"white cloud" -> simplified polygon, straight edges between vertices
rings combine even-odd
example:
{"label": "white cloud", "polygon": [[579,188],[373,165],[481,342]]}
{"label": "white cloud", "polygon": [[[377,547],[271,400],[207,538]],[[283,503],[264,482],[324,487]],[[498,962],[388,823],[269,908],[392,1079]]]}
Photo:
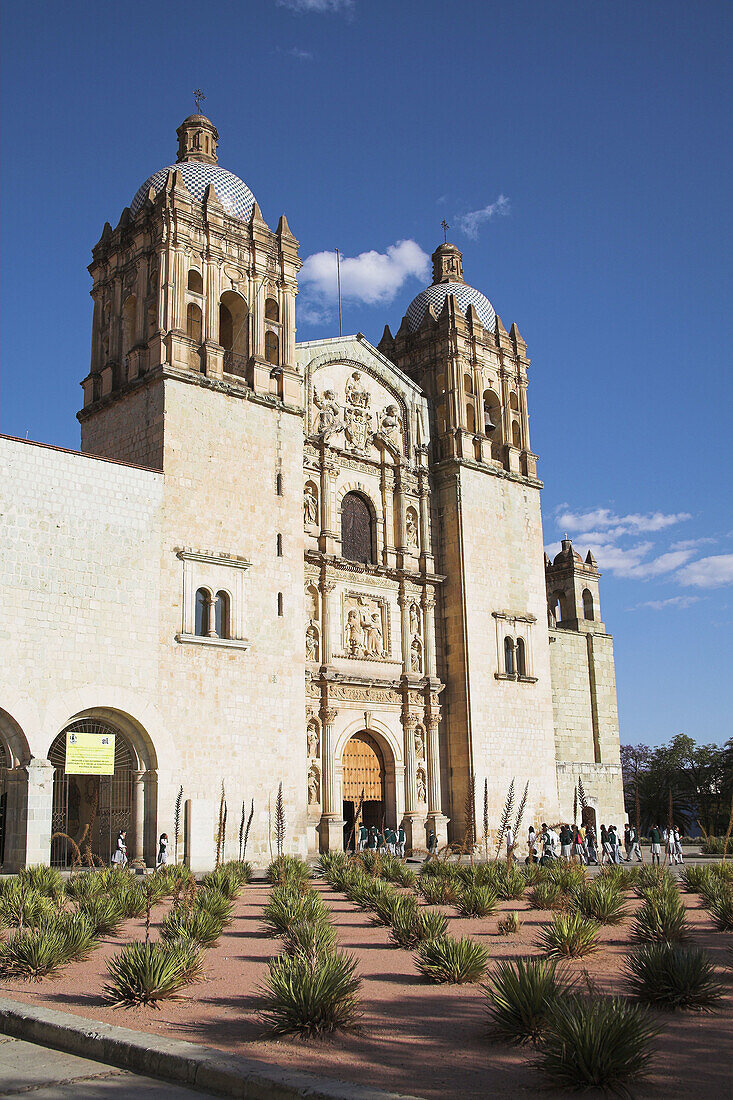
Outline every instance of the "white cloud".
{"label": "white cloud", "polygon": [[313,53],[310,51],[302,49],[296,46],[294,46],[285,51],[286,54],[298,60],[313,60]]}
{"label": "white cloud", "polygon": [[[649,557],[654,550],[654,542],[646,540],[625,548],[616,544],[613,536],[608,537],[598,532],[585,532],[574,537],[574,548],[584,557],[588,548],[592,551],[602,572],[610,572],[617,576],[628,579],[647,580],[669,573],[685,565],[694,554],[693,549],[669,551]],[[555,544],[545,549],[551,558],[560,550],[559,544]]]}
{"label": "white cloud", "polygon": [[680,584],[701,588],[710,588],[719,587],[733,583],[733,554],[726,554],[706,557],[685,565],[677,574],[676,578]]}
{"label": "white cloud", "polygon": [[[355,257],[342,257],[340,262],[342,299],[370,304],[390,304],[407,279],[413,277],[424,280],[429,272],[429,257],[414,240],[402,240],[388,247],[384,254],[373,250],[361,253]],[[306,310],[337,302],[337,264],[335,252],[319,252],[307,257],[300,272],[299,281],[304,293]]]}
{"label": "white cloud", "polygon": [[576,513],[568,510],[568,506],[564,505],[556,510],[556,524],[559,529],[570,531],[581,531],[595,528],[604,529],[608,534],[612,528],[614,538],[629,532],[656,532],[691,518],[691,514],[685,512],[666,514],[659,511],[645,514],[634,513],[620,516],[607,508],[599,508],[583,513]]}
{"label": "white cloud", "polygon": [[277,0],[277,6],[284,7],[296,13],[309,13],[324,14],[346,12],[351,12],[354,7],[355,0]]}
{"label": "white cloud", "polygon": [[681,540],[672,544],[670,548],[672,550],[693,549],[706,544],[713,544],[717,542],[717,539],[712,537],[701,537],[695,539]]}
{"label": "white cloud", "polygon": [[485,222],[490,220],[497,215],[508,215],[510,206],[509,199],[501,193],[495,202],[489,204],[483,208],[460,215],[455,220],[456,226],[468,237],[474,239],[478,237],[480,227]]}
{"label": "white cloud", "polygon": [[654,610],[661,610],[668,607],[672,607],[680,609],[684,609],[695,603],[700,601],[701,597],[693,596],[676,596],[666,599],[646,601],[638,604],[633,610],[648,608]]}

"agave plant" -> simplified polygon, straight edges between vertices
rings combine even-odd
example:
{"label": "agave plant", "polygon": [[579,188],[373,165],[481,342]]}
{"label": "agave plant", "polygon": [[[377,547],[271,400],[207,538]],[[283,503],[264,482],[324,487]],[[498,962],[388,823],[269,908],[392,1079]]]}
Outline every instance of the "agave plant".
{"label": "agave plant", "polygon": [[323,853],[319,857],[319,868],[323,874],[327,877],[336,870],[343,869],[347,866],[347,858],[344,852],[334,851]]}
{"label": "agave plant", "polygon": [[205,875],[202,880],[202,887],[217,893],[229,901],[237,896],[242,885],[237,872],[229,865],[223,864],[213,871]]}
{"label": "agave plant", "polygon": [[497,929],[498,934],[502,936],[515,934],[519,932],[521,921],[518,912],[512,911],[507,914],[498,922]]}
{"label": "agave plant", "polygon": [[575,896],[575,903],[578,911],[584,916],[601,924],[614,925],[621,923],[628,914],[622,894],[612,879],[597,878],[593,883],[582,886]]}
{"label": "agave plant", "polygon": [[714,965],[709,955],[704,950],[693,947],[683,947],[667,943],[651,943],[632,952],[627,961],[626,976],[631,990],[640,1000],[668,1009],[688,1008],[706,1010],[712,1008],[722,996],[723,990],[716,978]]}
{"label": "agave plant", "polygon": [[80,912],[60,912],[44,918],[39,926],[40,930],[56,931],[60,934],[64,942],[63,961],[67,962],[86,959],[98,943],[92,923],[86,915]]}
{"label": "agave plant", "polygon": [[426,940],[419,946],[415,957],[416,965],[426,978],[435,983],[445,983],[460,984],[479,981],[485,972],[489,957],[487,949],[482,945],[469,938],[456,939],[448,935]]}
{"label": "agave plant", "polygon": [[298,857],[283,854],[278,856],[267,868],[267,878],[270,883],[281,885],[292,885],[299,886],[308,882],[310,878],[310,869],[306,863]]}
{"label": "agave plant", "polygon": [[520,867],[515,866],[521,873],[527,886],[532,886],[542,880],[546,877],[546,872],[544,867],[537,863],[533,862],[524,865]]}
{"label": "agave plant", "polygon": [[707,909],[731,892],[731,885],[717,875],[711,873],[708,878],[701,883],[700,890],[700,894]]}
{"label": "agave plant", "polygon": [[114,895],[118,902],[123,915],[128,918],[139,917],[145,914],[147,906],[147,897],[144,883],[132,880],[124,889],[117,890]]}
{"label": "agave plant", "polygon": [[527,883],[524,875],[517,865],[513,864],[509,867],[504,864],[498,864],[504,871],[498,876],[497,885],[497,889],[498,897],[503,900],[516,900],[521,898],[525,891]]}
{"label": "agave plant", "polygon": [[352,956],[336,950],[331,953],[281,955],[271,960],[268,979],[260,991],[266,1001],[259,1018],[276,1034],[295,1033],[305,1037],[330,1033],[351,1028],[358,1023],[360,1012],[358,993],[361,981],[355,972],[356,964]]}
{"label": "agave plant", "polygon": [[378,901],[374,911],[374,922],[386,925],[392,925],[398,916],[410,913],[417,917],[418,905],[417,900],[414,896],[396,893],[386,893]]}
{"label": "agave plant", "polygon": [[569,903],[568,895],[563,891],[557,882],[546,880],[539,880],[531,889],[528,896],[531,908],[541,910],[562,910],[567,908]]}
{"label": "agave plant", "polygon": [[637,866],[633,866],[627,867],[620,864],[612,864],[601,867],[600,878],[604,881],[613,883],[620,891],[627,891],[633,888],[638,879],[641,868]]}
{"label": "agave plant", "polygon": [[450,863],[445,860],[433,859],[424,864],[421,869],[420,876],[421,880],[437,878],[454,880],[458,878],[460,873],[460,865],[454,863]]}
{"label": "agave plant", "polygon": [[631,939],[636,942],[678,942],[687,938],[689,930],[684,906],[677,890],[672,893],[666,887],[648,888],[644,903],[637,912],[631,930]]}
{"label": "agave plant", "polygon": [[559,998],[567,993],[568,987],[561,982],[557,974],[555,961],[538,958],[520,958],[499,964],[483,989],[486,995],[490,1029],[493,1034],[507,1042],[518,1044],[537,1042]]}
{"label": "agave plant", "polygon": [[588,919],[578,912],[572,913],[560,913],[555,916],[552,922],[541,931],[538,944],[546,956],[554,958],[573,958],[582,957],[597,950],[597,940],[599,925],[594,921]]}
{"label": "agave plant", "polygon": [[650,890],[669,893],[678,893],[677,879],[667,868],[656,866],[648,866],[638,867],[638,873],[634,888],[638,897],[645,898]]}
{"label": "agave plant", "polygon": [[194,899],[194,909],[203,910],[213,915],[220,921],[222,928],[230,923],[233,906],[233,902],[216,888],[212,887],[205,887],[196,891]]}
{"label": "agave plant", "polygon": [[27,884],[40,894],[54,900],[63,895],[63,883],[60,872],[55,868],[45,865],[38,865],[21,870],[18,876],[18,880]]}
{"label": "agave plant", "polygon": [[263,910],[263,925],[266,932],[272,935],[284,935],[295,921],[306,920],[312,922],[329,922],[328,913],[320,897],[314,892],[302,894],[286,887],[277,887],[272,890],[268,903]]}
{"label": "agave plant", "polygon": [[118,895],[113,894],[84,900],[79,903],[79,911],[87,917],[94,930],[94,936],[113,934],[126,917]]}
{"label": "agave plant", "polygon": [[720,891],[707,905],[708,910],[717,929],[721,931],[733,931],[733,889],[729,888]]}
{"label": "agave plant", "polygon": [[19,933],[4,944],[0,964],[1,971],[10,976],[19,977],[36,980],[55,972],[68,961],[65,936],[62,930],[51,924]]}
{"label": "agave plant", "polygon": [[428,877],[422,876],[419,885],[419,890],[423,898],[429,905],[444,904],[451,905],[455,903],[458,891],[455,883],[451,877]]}
{"label": "agave plant", "polygon": [[34,928],[38,926],[42,919],[53,912],[53,907],[50,899],[26,882],[20,881],[16,877],[0,896],[0,923],[11,927]]}
{"label": "agave plant", "polygon": [[333,952],[336,946],[336,930],[332,925],[323,921],[313,922],[306,920],[298,920],[291,925],[284,937],[284,949],[287,954],[293,955],[298,952],[303,952],[310,956],[318,954],[327,954]]}
{"label": "agave plant", "polygon": [[375,911],[381,900],[388,896],[393,896],[396,892],[393,886],[380,878],[373,878],[365,877],[363,881],[358,882],[356,886],[350,890],[349,898],[362,909],[368,911]]}
{"label": "agave plant", "polygon": [[104,892],[104,888],[98,872],[89,872],[83,871],[72,874],[66,882],[65,889],[67,896],[78,903],[84,900],[89,900],[101,896]]}
{"label": "agave plant", "polygon": [[223,924],[218,916],[204,909],[195,909],[188,910],[182,907],[173,909],[166,917],[161,927],[161,938],[167,942],[173,942],[180,939],[189,939],[204,947],[211,946],[220,936],[223,928]]}
{"label": "agave plant", "polygon": [[231,860],[221,865],[222,869],[233,876],[238,882],[240,886],[250,882],[252,877],[252,866],[247,860]]}
{"label": "agave plant", "polygon": [[408,867],[400,860],[394,859],[388,871],[383,871],[383,877],[393,884],[408,888],[414,888],[417,883],[417,874],[413,869]]}
{"label": "agave plant", "polygon": [[561,859],[550,864],[548,868],[548,880],[557,884],[564,893],[570,893],[586,881],[587,875],[585,868],[582,864],[565,862]]}
{"label": "agave plant", "polygon": [[651,1055],[650,1042],[661,1029],[650,1017],[646,1009],[619,998],[569,996],[556,1001],[545,1022],[541,1040],[539,1067],[551,1080],[553,1085],[573,1089],[596,1088],[628,1095],[628,1084],[642,1076],[647,1070]]}
{"label": "agave plant", "polygon": [[462,916],[470,917],[474,916],[481,917],[488,915],[493,912],[497,904],[497,894],[487,885],[481,886],[467,886],[459,892],[455,905]]}
{"label": "agave plant", "polygon": [[168,953],[180,965],[181,978],[184,984],[188,984],[202,980],[204,973],[204,956],[201,945],[197,940],[183,937],[169,942],[165,946]]}
{"label": "agave plant", "polygon": [[713,875],[711,867],[692,865],[686,865],[682,868],[680,880],[686,892],[701,894],[705,886],[710,882]]}
{"label": "agave plant", "polygon": [[191,981],[191,952],[196,949],[177,943],[133,942],[125,945],[120,952],[107,962],[108,980],[102,987],[115,1006],[132,1006],[138,1004],[157,1004],[159,1000],[175,998],[181,988]]}

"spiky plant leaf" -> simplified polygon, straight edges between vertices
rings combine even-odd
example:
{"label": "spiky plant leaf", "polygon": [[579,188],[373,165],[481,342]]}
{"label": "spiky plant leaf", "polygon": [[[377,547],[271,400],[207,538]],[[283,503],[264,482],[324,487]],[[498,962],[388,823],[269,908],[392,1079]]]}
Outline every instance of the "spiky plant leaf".
{"label": "spiky plant leaf", "polygon": [[597,940],[599,924],[577,913],[560,913],[555,916],[552,922],[541,931],[538,945],[547,957],[556,958],[576,958],[585,956],[596,951],[598,947]]}
{"label": "spiky plant leaf", "polygon": [[619,998],[573,996],[558,999],[546,1021],[541,1037],[539,1067],[555,1086],[577,1090],[596,1088],[628,1095],[628,1085],[647,1071],[652,1052],[650,1042],[661,1029],[651,1018],[646,1009]]}
{"label": "spiky plant leaf", "polygon": [[482,886],[466,886],[459,893],[455,904],[458,911],[462,916],[471,917],[483,917],[493,912],[497,904],[497,895],[488,885]]}
{"label": "spiky plant leaf", "polygon": [[0,896],[0,923],[10,927],[17,927],[25,929],[37,927],[42,920],[53,912],[53,906],[50,899],[26,882],[19,881],[16,877]]}
{"label": "spiky plant leaf", "polygon": [[282,854],[269,864],[267,871],[267,880],[273,884],[284,885],[288,884],[298,886],[308,882],[310,878],[310,868],[303,860],[295,856]]}
{"label": "spiky plant leaf", "polygon": [[670,1009],[686,1008],[704,1010],[712,1009],[723,995],[723,989],[716,977],[714,964],[707,952],[695,947],[684,947],[667,943],[651,943],[636,950],[628,957],[625,974],[632,992],[641,1000],[647,1003]]}
{"label": "spiky plant leaf", "polygon": [[189,910],[179,907],[171,911],[165,918],[161,927],[161,939],[167,942],[174,942],[180,939],[186,939],[194,941],[205,948],[214,944],[221,934],[223,927],[222,922],[217,915],[202,909],[195,909]]}
{"label": "spiky plant leaf", "polygon": [[180,989],[190,982],[191,965],[189,952],[185,952],[174,943],[132,942],[124,946],[119,953],[111,958],[107,963],[108,980],[103,987],[105,993],[115,1006],[132,1006],[138,1004],[156,1005],[161,999],[176,999]]}
{"label": "spiky plant leaf", "polygon": [[520,958],[499,964],[489,977],[489,983],[482,988],[486,995],[490,1030],[495,1036],[509,1043],[520,1044],[537,1041],[544,1030],[545,1024],[559,998],[567,993],[567,987],[560,981],[555,961],[538,958]]}
{"label": "spiky plant leaf", "polygon": [[270,935],[284,935],[295,922],[305,920],[312,922],[329,922],[328,912],[318,894],[311,892],[302,894],[286,887],[275,887],[272,891],[268,902],[263,911],[263,928]]}
{"label": "spiky plant leaf", "polygon": [[601,878],[597,878],[590,884],[584,884],[576,893],[574,898],[577,909],[583,916],[596,921],[600,924],[615,925],[621,923],[629,914],[625,907],[624,896],[612,881],[605,881]]}
{"label": "spiky plant leaf", "polygon": [[233,906],[233,902],[224,894],[212,887],[204,887],[196,891],[194,898],[194,910],[204,910],[217,918],[223,928],[231,922]]}
{"label": "spiky plant leaf", "polygon": [[559,911],[567,908],[569,904],[569,897],[556,882],[545,880],[540,880],[529,891],[528,898],[532,908],[540,910],[555,910]]}
{"label": "spiky plant leaf", "polygon": [[63,882],[60,872],[55,868],[45,865],[39,865],[23,869],[19,872],[18,881],[26,883],[40,894],[51,899],[63,896]]}
{"label": "spiky plant leaf", "polygon": [[95,937],[109,935],[115,932],[126,918],[118,895],[112,894],[95,898],[81,900],[79,904],[79,911],[87,917],[94,930]]}
{"label": "spiky plant leaf", "polygon": [[455,884],[452,880],[444,878],[422,878],[419,885],[420,894],[429,905],[445,904],[450,905],[455,904],[458,892]]}
{"label": "spiky plant leaf", "polygon": [[670,893],[665,888],[657,889],[650,888],[642,905],[635,916],[631,931],[631,939],[635,942],[678,942],[686,939],[689,931],[685,909],[678,892]]}
{"label": "spiky plant leaf", "polygon": [[304,1037],[326,1034],[354,1027],[359,1022],[360,1010],[358,994],[361,980],[356,973],[356,962],[350,955],[338,951],[333,953],[308,955],[300,951],[291,956],[286,954],[271,960],[268,979],[260,991],[266,1004],[259,1016],[269,1029],[276,1034],[296,1033]]}
{"label": "spiky plant leaf", "polygon": [[707,908],[716,927],[719,931],[733,931],[733,889],[729,888],[723,890],[708,903]]}
{"label": "spiky plant leaf", "polygon": [[300,951],[308,955],[332,953],[336,946],[336,930],[332,925],[323,921],[311,921],[300,919],[291,924],[283,939],[283,946],[286,953],[293,955]]}
{"label": "spiky plant leaf", "polygon": [[429,981],[436,983],[464,984],[479,981],[485,972],[489,957],[487,949],[482,945],[468,938],[455,939],[447,935],[442,937],[426,940],[418,948],[415,961],[418,968]]}
{"label": "spiky plant leaf", "polygon": [[503,840],[510,823],[514,804],[515,781],[512,777],[508,791],[500,823],[497,846],[496,857],[497,861]]}
{"label": "spiky plant leaf", "polygon": [[0,957],[0,970],[10,977],[17,977],[35,980],[54,973],[68,961],[67,940],[62,930],[51,924],[16,934],[3,947],[3,951]]}
{"label": "spiky plant leaf", "polygon": [[499,935],[511,935],[519,932],[521,925],[521,921],[518,912],[512,911],[499,921],[497,927],[497,931]]}
{"label": "spiky plant leaf", "polygon": [[286,832],[286,823],[282,785],[280,781],[278,789],[275,812],[275,836],[278,856],[282,856]]}

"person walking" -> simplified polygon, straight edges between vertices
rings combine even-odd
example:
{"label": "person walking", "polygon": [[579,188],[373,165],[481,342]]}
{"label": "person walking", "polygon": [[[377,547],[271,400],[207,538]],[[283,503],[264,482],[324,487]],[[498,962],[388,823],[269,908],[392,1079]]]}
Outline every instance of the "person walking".
{"label": "person walking", "polygon": [[400,824],[398,832],[398,852],[401,859],[405,858],[406,833],[402,824]]}
{"label": "person walking", "polygon": [[631,829],[629,823],[627,822],[624,828],[624,839],[625,861],[630,863],[631,857]]}
{"label": "person walking", "polygon": [[606,862],[610,863],[614,863],[613,853],[611,849],[608,831],[602,822],[601,827],[601,866]]}
{"label": "person walking", "polygon": [[589,824],[586,828],[586,845],[588,860],[589,864],[598,865],[595,834],[592,825]]}
{"label": "person walking", "polygon": [[369,832],[365,825],[362,823],[359,828],[358,835],[358,851],[363,852],[367,846],[369,836]]}
{"label": "person walking", "polygon": [[683,857],[681,839],[681,833],[679,827],[675,825],[674,830],[674,838],[676,862],[679,864],[683,864]]}
{"label": "person walking", "polygon": [[611,846],[612,858],[613,862],[618,864],[622,863],[622,851],[620,838],[615,825],[611,825],[609,829],[609,841]]}
{"label": "person walking", "polygon": [[116,848],[112,858],[112,863],[119,867],[123,867],[127,865],[128,861],[126,842],[126,830],[121,829],[118,834],[116,844]]}
{"label": "person walking", "polygon": [[156,862],[156,867],[160,867],[166,865],[168,862],[168,838],[166,833],[161,833],[159,840],[159,844]]}
{"label": "person walking", "polygon": [[510,824],[506,831],[506,853],[507,865],[511,860],[514,844],[514,835]]}
{"label": "person walking", "polygon": [[663,838],[665,846],[665,855],[671,865],[676,863],[673,826],[669,825],[663,832]]}
{"label": "person walking", "polygon": [[662,839],[659,827],[655,824],[650,831],[651,852],[652,864],[660,865],[661,849],[661,843]]}
{"label": "person walking", "polygon": [[437,851],[437,839],[436,835],[432,832],[430,832],[428,838],[428,853],[431,855],[435,855]]}
{"label": "person walking", "polygon": [[568,824],[564,823],[560,829],[560,838],[561,858],[569,861],[571,857],[572,841],[572,833]]}
{"label": "person walking", "polygon": [[638,832],[635,826],[632,826],[630,830],[630,857],[635,856],[638,863],[643,862],[643,859],[639,842]]}
{"label": "person walking", "polygon": [[587,864],[587,853],[583,833],[580,827],[574,826],[574,832],[573,853],[583,865]]}
{"label": "person walking", "polygon": [[369,831],[368,844],[368,848],[372,851],[376,851],[377,847],[377,833],[376,829],[373,825]]}
{"label": "person walking", "polygon": [[535,825],[531,824],[528,831],[528,855],[526,863],[534,863],[537,859],[537,838],[534,826]]}

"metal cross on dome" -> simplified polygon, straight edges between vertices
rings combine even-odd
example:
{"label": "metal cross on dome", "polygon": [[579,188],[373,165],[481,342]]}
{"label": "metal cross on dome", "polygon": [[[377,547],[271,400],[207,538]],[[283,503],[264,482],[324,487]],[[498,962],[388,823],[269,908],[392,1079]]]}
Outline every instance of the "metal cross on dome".
{"label": "metal cross on dome", "polygon": [[441,227],[443,228],[444,232],[444,243],[447,243],[447,231],[450,227],[446,220],[444,218],[441,223]]}
{"label": "metal cross on dome", "polygon": [[206,99],[206,96],[200,88],[198,88],[194,91],[193,95],[196,105],[197,113],[200,113],[200,107],[201,101]]}

